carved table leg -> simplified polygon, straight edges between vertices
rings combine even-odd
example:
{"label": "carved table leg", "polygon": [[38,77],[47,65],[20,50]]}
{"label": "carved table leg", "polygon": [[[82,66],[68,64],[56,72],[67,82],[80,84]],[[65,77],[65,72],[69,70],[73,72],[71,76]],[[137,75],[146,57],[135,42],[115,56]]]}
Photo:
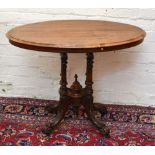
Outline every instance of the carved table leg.
{"label": "carved table leg", "polygon": [[45,107],[45,111],[47,111],[49,113],[54,113],[58,111],[58,109],[59,105],[57,104],[53,105],[48,105]]}
{"label": "carved table leg", "polygon": [[[47,110],[52,113],[54,109],[57,113],[56,117],[54,121],[48,125],[46,127],[42,132],[49,135],[61,121],[64,117],[66,112],[68,109],[69,101],[71,101],[72,100],[75,105],[76,109],[76,113],[78,113],[78,107],[80,107],[81,103],[82,101],[82,103],[85,108],[86,113],[88,117],[91,121],[99,130],[102,133],[107,137],[109,137],[109,129],[103,124],[95,118],[94,114],[94,110],[98,110],[98,108],[94,106],[93,101],[93,92],[92,85],[93,83],[92,78],[93,60],[94,58],[93,53],[87,53],[87,62],[86,75],[86,79],[85,83],[86,85],[84,89],[77,80],[77,75],[75,75],[75,80],[69,89],[68,87],[67,89],[67,75],[66,71],[67,67],[67,53],[61,53],[61,76],[59,94],[60,92],[60,101],[58,106],[48,107],[47,106]],[[99,110],[103,112],[101,113],[106,113],[106,109],[105,107]]]}
{"label": "carved table leg", "polygon": [[87,53],[87,63],[86,74],[86,78],[85,85],[86,83],[85,89],[84,102],[83,104],[85,108],[86,112],[86,113],[88,117],[94,125],[98,128],[101,133],[102,133],[107,137],[109,137],[109,132],[110,132],[108,128],[103,124],[96,119],[93,112],[94,110],[93,98],[93,94],[92,83],[93,85],[92,77],[93,61],[94,58],[93,53]]}
{"label": "carved table leg", "polygon": [[43,133],[47,134],[48,135],[50,134],[61,121],[64,117],[67,110],[68,110],[68,106],[69,102],[68,103],[67,87],[67,80],[66,75],[67,75],[66,71],[67,67],[67,53],[61,53],[61,72],[60,77],[61,75],[60,86],[59,92],[60,94],[60,100],[59,104],[57,108],[57,114],[55,119],[53,123],[49,123],[51,124],[47,125],[45,129],[43,129]]}
{"label": "carved table leg", "polygon": [[102,105],[103,106],[94,105],[93,103],[94,107],[94,111],[96,111],[100,112],[101,116],[105,116],[103,115],[107,114],[107,112],[108,112],[106,107]]}

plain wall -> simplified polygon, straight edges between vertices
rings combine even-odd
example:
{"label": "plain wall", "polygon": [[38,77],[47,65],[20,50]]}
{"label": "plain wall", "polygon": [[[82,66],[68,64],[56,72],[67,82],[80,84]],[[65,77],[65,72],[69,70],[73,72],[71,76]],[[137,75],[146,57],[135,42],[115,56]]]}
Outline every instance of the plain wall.
{"label": "plain wall", "polygon": [[[100,8],[102,9],[0,9],[0,96],[16,96],[58,100],[59,96],[58,92],[60,76],[60,58],[59,54],[33,51],[18,48],[10,45],[4,34],[10,29],[18,25],[34,22],[57,19],[94,19],[115,21],[132,24],[136,25],[144,29],[147,33],[145,40],[141,45],[123,50],[104,53],[95,53],[94,74],[94,101],[102,103],[125,104],[130,104],[150,106],[155,106],[155,31],[155,9],[106,9]],[[74,79],[74,74],[77,73],[80,81],[84,87],[86,55],[82,54],[69,54],[68,65],[68,79],[69,87]]]}

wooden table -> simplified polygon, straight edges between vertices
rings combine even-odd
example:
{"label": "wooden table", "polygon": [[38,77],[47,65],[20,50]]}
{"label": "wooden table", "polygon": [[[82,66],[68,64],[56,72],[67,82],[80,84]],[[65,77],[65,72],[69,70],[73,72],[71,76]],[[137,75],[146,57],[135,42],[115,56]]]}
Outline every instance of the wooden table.
{"label": "wooden table", "polygon": [[[82,104],[85,108],[86,114],[93,124],[107,137],[109,136],[109,130],[106,126],[96,119],[93,113],[95,107],[93,104],[93,90],[92,86],[93,82],[92,76],[93,66],[94,52],[103,52],[128,48],[140,44],[143,40],[145,36],[145,32],[140,28],[131,25],[113,22],[106,21],[88,20],[58,20],[56,21],[49,21],[37,23],[34,23],[22,26],[16,27],[11,30],[6,34],[8,38],[10,43],[14,45],[22,48],[34,50],[38,51],[51,52],[55,52],[60,53],[61,59],[61,75],[59,94],[60,92],[60,101],[58,106],[54,107],[48,107],[46,108],[49,112],[55,110],[57,111],[57,115],[55,121],[47,125],[47,127],[42,131],[47,134],[50,134],[53,129],[59,124],[64,117],[70,103],[74,103],[78,107]],[[75,80],[69,89],[67,86],[67,76],[66,78],[67,70],[67,63],[68,53],[86,53],[87,58],[86,71],[86,77],[85,86],[83,89],[77,79],[78,77],[75,73]],[[101,110],[107,111],[105,108]]]}

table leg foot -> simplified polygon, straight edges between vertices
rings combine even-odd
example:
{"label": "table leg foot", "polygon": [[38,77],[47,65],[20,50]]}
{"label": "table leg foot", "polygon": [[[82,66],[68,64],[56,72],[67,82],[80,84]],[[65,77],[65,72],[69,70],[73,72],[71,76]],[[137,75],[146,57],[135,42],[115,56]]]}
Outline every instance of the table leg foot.
{"label": "table leg foot", "polygon": [[93,113],[94,112],[89,112],[91,111],[87,112],[86,113],[89,119],[96,127],[106,138],[109,138],[110,136],[110,129],[107,127],[106,126],[104,123],[102,123],[96,119]]}
{"label": "table leg foot", "polygon": [[106,138],[109,138],[110,136],[110,130],[106,125],[95,118],[94,113],[94,107],[92,102],[89,102],[89,98],[87,101],[86,99],[84,105],[86,113],[86,114],[88,117],[88,118],[96,127]]}
{"label": "table leg foot", "polygon": [[56,128],[65,116],[65,114],[68,109],[68,103],[64,101],[65,102],[61,101],[60,100],[59,106],[57,108],[57,114],[55,120],[51,123],[46,125],[46,127],[42,129],[42,133],[47,134],[45,135],[50,135],[52,131]]}
{"label": "table leg foot", "polygon": [[[93,53],[87,53],[87,61],[86,74],[86,78],[85,85],[86,83],[85,90],[85,95],[83,99],[84,103],[83,101],[84,108],[85,106],[86,113],[91,122],[95,125],[98,129],[105,137],[109,137],[110,135],[109,136],[110,130],[105,126],[106,125],[102,123],[95,118],[94,113],[95,109],[97,109],[99,108],[95,108],[94,104],[93,103],[93,87],[92,89],[93,81],[92,73],[93,71],[93,61],[94,57]],[[105,114],[107,112],[106,108],[98,110],[101,111],[101,114]]]}
{"label": "table leg foot", "polygon": [[63,114],[59,114],[59,116],[58,114],[54,122],[46,125],[47,126],[43,129],[42,130],[43,133],[47,135],[50,135],[56,127],[57,127],[64,117],[64,115]]}
{"label": "table leg foot", "polygon": [[49,113],[56,113],[58,110],[59,105],[57,104],[53,105],[48,105],[45,107],[45,111],[47,111]]}
{"label": "table leg foot", "polygon": [[47,124],[45,128],[43,129],[42,130],[43,133],[47,135],[50,135],[53,131],[59,124],[63,118],[65,116],[61,113],[59,113],[56,117],[55,121],[53,123]]}
{"label": "table leg foot", "polygon": [[103,116],[106,114],[108,113],[106,112],[108,112],[106,107],[104,106],[102,106],[94,105],[94,111],[98,111],[102,114],[100,115]]}

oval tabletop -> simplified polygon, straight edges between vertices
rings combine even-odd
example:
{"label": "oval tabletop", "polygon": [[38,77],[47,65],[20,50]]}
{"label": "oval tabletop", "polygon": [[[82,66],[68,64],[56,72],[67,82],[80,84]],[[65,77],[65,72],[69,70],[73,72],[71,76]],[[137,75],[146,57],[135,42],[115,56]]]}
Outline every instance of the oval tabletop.
{"label": "oval tabletop", "polygon": [[132,25],[114,22],[107,21],[93,20],[57,20],[53,21],[48,21],[36,23],[29,24],[21,26],[16,27],[12,29],[6,34],[11,44],[19,47],[28,49],[45,51],[56,52],[97,52],[114,50],[126,48],[134,46],[140,44],[143,40],[145,36],[145,31],[138,27]]}

